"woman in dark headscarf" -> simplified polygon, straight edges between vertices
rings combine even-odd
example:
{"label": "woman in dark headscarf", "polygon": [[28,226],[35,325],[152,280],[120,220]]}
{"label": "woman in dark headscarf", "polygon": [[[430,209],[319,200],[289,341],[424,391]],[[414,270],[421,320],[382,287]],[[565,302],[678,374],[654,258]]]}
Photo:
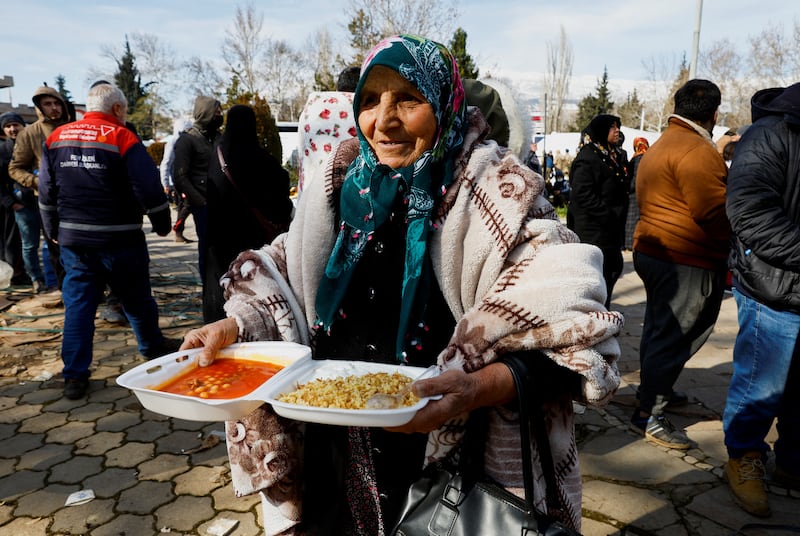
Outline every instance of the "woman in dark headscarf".
{"label": "woman in dark headscarf", "polygon": [[[408,424],[392,429],[329,426],[307,423],[302,433],[294,420],[277,419],[267,404],[243,419],[226,424],[234,487],[239,495],[262,490],[266,533],[275,534],[292,527],[313,534],[381,535],[394,524],[407,488],[420,474],[424,464],[444,458],[463,437],[465,422],[474,408],[489,407],[485,473],[518,493],[522,476],[520,454],[502,446],[519,435],[513,414],[504,405],[514,399],[513,381],[502,357],[512,351],[534,363],[543,356],[583,376],[581,397],[598,404],[610,398],[619,381],[614,361],[620,350],[613,336],[621,326],[621,317],[602,308],[601,252],[582,243],[560,223],[552,206],[542,197],[543,181],[505,148],[485,139],[490,129],[477,107],[467,109],[456,63],[446,47],[421,37],[395,36],[381,41],[366,58],[353,100],[359,138],[340,143],[327,165],[325,176],[316,178],[304,193],[289,232],[261,250],[240,255],[224,278],[229,318],[187,333],[183,348],[206,347],[199,357],[201,365],[210,362],[221,347],[239,340],[311,340],[315,357],[425,366],[436,363],[443,371],[438,377],[414,383],[417,396],[444,395],[421,409]],[[580,473],[577,463],[569,382],[548,376],[558,394],[544,402],[565,523],[580,526]],[[536,503],[545,511],[543,490],[536,490]],[[301,441],[305,452],[301,461],[294,446]]]}
{"label": "woman in dark headscarf", "polygon": [[571,190],[567,216],[568,227],[577,233],[582,242],[595,245],[603,251],[603,272],[607,287],[606,308],[610,305],[614,285],[622,273],[623,265],[622,251],[624,236],[624,229],[628,205],[628,185],[626,161],[618,146],[621,126],[619,117],[606,114],[601,114],[594,117],[584,132],[584,142],[571,166],[570,173]]}
{"label": "woman in dark headscarf", "polygon": [[636,137],[633,141],[634,154],[628,164],[629,188],[629,202],[628,211],[626,217],[625,235],[624,250],[633,251],[633,236],[639,217],[639,209],[635,191],[635,185],[639,162],[649,148],[649,141],[643,137]]}
{"label": "woman in dark headscarf", "polygon": [[[211,157],[207,190],[208,222],[208,237],[206,257],[206,278],[203,284],[203,314],[205,322],[212,322],[226,317],[223,308],[224,300],[220,280],[238,254],[249,249],[258,248],[273,240],[281,228],[286,228],[291,216],[292,203],[289,197],[289,175],[261,144],[258,140],[255,111],[248,105],[235,105],[228,111],[226,128],[216,145]],[[271,222],[275,227],[264,226],[263,221]],[[223,169],[223,161],[227,167],[227,174]]]}

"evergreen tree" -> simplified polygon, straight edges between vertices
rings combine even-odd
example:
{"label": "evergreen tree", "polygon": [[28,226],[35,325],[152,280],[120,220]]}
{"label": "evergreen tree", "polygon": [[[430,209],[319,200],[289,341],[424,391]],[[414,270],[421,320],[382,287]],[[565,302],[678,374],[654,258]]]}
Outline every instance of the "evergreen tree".
{"label": "evergreen tree", "polygon": [[[674,112],[674,95],[678,89],[686,83],[689,79],[689,68],[685,53],[684,53],[681,64],[671,89],[669,98],[664,104],[664,117],[667,117]],[[666,127],[666,121],[664,126]]]}
{"label": "evergreen tree", "polygon": [[57,91],[63,96],[66,101],[71,101],[72,99],[71,93],[66,87],[66,83],[65,78],[62,74],[58,74],[55,80]]}
{"label": "evergreen tree", "polygon": [[125,94],[128,104],[128,112],[129,120],[134,126],[142,139],[150,139],[153,135],[153,127],[152,106],[147,106],[145,100],[147,96],[146,86],[142,85],[141,76],[135,63],[135,58],[131,50],[128,38],[126,36],[123,56],[116,60],[117,66],[117,71],[114,76],[114,83]]}
{"label": "evergreen tree", "polygon": [[610,91],[608,87],[608,73],[607,68],[604,68],[603,78],[599,80],[594,94],[589,94],[580,101],[578,105],[578,110],[575,122],[573,126],[573,130],[582,131],[596,115],[611,113],[614,107],[614,102],[610,100]]}
{"label": "evergreen tree", "polygon": [[467,52],[467,32],[459,27],[455,32],[452,39],[449,44],[449,49],[454,56],[457,63],[460,75],[462,79],[477,79],[479,76],[479,71],[472,58]]}
{"label": "evergreen tree", "polygon": [[638,129],[640,127],[643,110],[643,105],[639,99],[636,89],[633,92],[628,94],[625,102],[617,107],[616,113],[620,118],[622,125]]}
{"label": "evergreen tree", "polygon": [[351,35],[350,44],[354,51],[354,57],[350,63],[360,65],[366,55],[373,46],[378,43],[381,37],[380,32],[376,30],[374,20],[364,10],[359,9],[349,23],[347,27]]}
{"label": "evergreen tree", "polygon": [[282,163],[282,146],[277,125],[267,100],[256,94],[244,91],[238,76],[234,75],[226,91],[226,99],[225,108],[238,104],[244,104],[252,107],[255,113],[257,134],[260,142],[277,161]]}

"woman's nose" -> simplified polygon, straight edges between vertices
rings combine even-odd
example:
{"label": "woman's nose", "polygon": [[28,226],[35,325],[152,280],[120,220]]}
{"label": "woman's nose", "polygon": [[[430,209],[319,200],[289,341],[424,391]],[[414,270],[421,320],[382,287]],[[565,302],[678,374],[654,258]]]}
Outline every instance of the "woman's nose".
{"label": "woman's nose", "polygon": [[397,108],[394,102],[388,98],[382,98],[380,101],[376,111],[376,127],[380,129],[385,129],[393,125],[397,119]]}

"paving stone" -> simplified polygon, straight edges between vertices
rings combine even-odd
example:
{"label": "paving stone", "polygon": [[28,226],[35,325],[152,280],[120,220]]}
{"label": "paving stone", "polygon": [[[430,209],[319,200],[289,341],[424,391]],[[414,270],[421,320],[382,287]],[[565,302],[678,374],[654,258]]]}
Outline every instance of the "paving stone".
{"label": "paving stone", "polygon": [[208,496],[214,490],[222,486],[226,485],[229,479],[228,475],[229,471],[223,467],[193,467],[188,471],[174,478],[175,488],[175,493],[181,495]]}
{"label": "paving stone", "polygon": [[128,340],[122,339],[110,339],[110,338],[103,341],[96,341],[93,345],[93,347],[95,354],[99,353],[106,354],[116,349],[122,348],[126,346]]}
{"label": "paving stone", "polygon": [[93,394],[92,401],[97,402],[114,402],[122,398],[129,396],[130,393],[127,389],[117,388],[107,385],[105,388]]}
{"label": "paving stone", "polygon": [[107,366],[98,366],[92,373],[92,378],[95,380],[107,380],[110,378],[117,378],[120,374],[119,367]]}
{"label": "paving stone", "polygon": [[582,520],[581,531],[581,536],[618,536],[622,533],[612,525],[604,523],[604,522],[584,517]]}
{"label": "paving stone", "polygon": [[75,409],[69,413],[69,420],[85,422],[93,422],[111,413],[113,409],[113,404],[109,403],[100,403],[93,401],[88,404]]}
{"label": "paving stone", "polygon": [[90,536],[118,536],[129,535],[133,536],[142,535],[154,535],[159,533],[155,525],[155,517],[151,515],[137,515],[125,514],[116,517],[108,522],[92,530]]}
{"label": "paving stone", "polygon": [[95,422],[68,422],[63,425],[50,430],[47,434],[47,441],[66,444],[73,444],[79,440],[93,434],[95,430]]}
{"label": "paving stone", "polygon": [[140,422],[140,417],[136,414],[122,411],[116,411],[110,415],[103,417],[96,422],[96,427],[97,431],[111,431],[113,432],[122,431]]}
{"label": "paving stone", "polygon": [[251,510],[253,506],[261,503],[259,494],[253,494],[242,497],[236,497],[232,484],[228,483],[225,487],[215,489],[212,493],[214,501],[214,506],[216,510],[229,510],[242,512]]}
{"label": "paving stone", "polygon": [[56,533],[63,532],[70,534],[85,534],[92,529],[101,525],[111,520],[115,515],[114,510],[114,501],[110,499],[95,499],[87,503],[75,506],[65,507],[54,514],[53,519],[53,525],[49,528]]}
{"label": "paving stone", "polygon": [[45,471],[40,471],[20,470],[13,473],[0,479],[0,499],[7,501],[13,500],[20,496],[42,488],[47,474]]}
{"label": "paving stone", "polygon": [[74,483],[79,483],[90,476],[98,474],[103,468],[104,458],[100,456],[75,456],[64,462],[53,467],[50,472],[49,482]]}
{"label": "paving stone", "polygon": [[16,459],[0,459],[0,478],[12,474],[16,469]]}
{"label": "paving stone", "polygon": [[[0,526],[6,523],[12,519],[12,515],[13,509],[11,506],[4,504],[0,504]],[[0,533],[2,533],[2,527],[0,527]]]}
{"label": "paving stone", "polygon": [[39,388],[38,390],[22,395],[20,399],[20,403],[29,404],[46,404],[58,399],[62,396],[62,389],[48,388]]}
{"label": "paving stone", "polygon": [[181,430],[169,434],[160,438],[156,442],[156,452],[161,453],[182,453],[200,446],[202,443],[202,438],[198,432]]}
{"label": "paving stone", "polygon": [[[685,507],[693,513],[727,527],[728,531],[737,530],[746,523],[753,523],[756,519],[743,511],[734,503],[726,484],[720,482],[718,485],[707,491],[696,496],[692,502]],[[773,524],[798,525],[798,508],[800,504],[797,499],[768,493],[772,514],[768,522]]]}
{"label": "paving stone", "polygon": [[2,449],[4,457],[17,457],[24,453],[42,447],[45,435],[41,433],[17,433],[14,436],[3,441]]}
{"label": "paving stone", "polygon": [[76,485],[69,485],[53,484],[41,489],[33,492],[22,497],[18,500],[17,507],[14,511],[14,516],[44,517],[49,516],[65,506],[65,502],[70,494],[81,489],[81,487]]}
{"label": "paving stone", "polygon": [[246,512],[233,512],[223,511],[217,512],[214,518],[202,524],[198,528],[198,533],[202,535],[208,534],[208,530],[216,521],[229,519],[239,521],[230,536],[261,536],[264,532],[257,523],[256,518],[252,513]]}
{"label": "paving stone", "polygon": [[27,419],[19,424],[19,432],[38,433],[43,433],[49,430],[66,424],[67,420],[67,415],[62,413],[45,412]]}
{"label": "paving stone", "polygon": [[10,424],[0,424],[0,441],[3,441],[15,435],[19,427],[19,424]]}
{"label": "paving stone", "polygon": [[130,468],[108,468],[98,474],[87,478],[83,482],[84,489],[92,489],[97,497],[108,498],[116,496],[121,491],[134,486],[138,483],[137,470]]}
{"label": "paving stone", "polygon": [[156,458],[142,463],[138,465],[139,475],[139,480],[173,481],[172,478],[189,470],[188,458],[184,455],[160,454]]}
{"label": "paving stone", "polygon": [[117,502],[116,509],[121,513],[148,514],[153,512],[159,507],[173,500],[175,497],[172,491],[172,484],[167,482],[144,481],[131,488],[122,491]]}
{"label": "paving stone", "polygon": [[654,490],[638,488],[595,480],[584,483],[583,492],[583,510],[597,512],[626,524],[650,531],[658,530],[676,523],[680,518],[666,496],[662,493]]}
{"label": "paving stone", "polygon": [[3,387],[3,393],[4,397],[19,397],[36,391],[40,389],[40,382],[24,381]]}
{"label": "paving stone", "polygon": [[154,449],[154,445],[146,443],[130,442],[106,452],[106,464],[110,467],[135,467],[139,464],[153,457]]}
{"label": "paving stone", "polygon": [[9,524],[0,527],[0,536],[48,536],[48,531],[49,519],[31,518],[15,518]]}
{"label": "paving stone", "polygon": [[100,432],[78,440],[75,444],[75,454],[96,455],[104,454],[107,451],[122,445],[126,435],[122,432]]}
{"label": "paving stone", "polygon": [[212,505],[212,501],[210,497],[179,496],[176,500],[157,509],[155,512],[158,527],[166,527],[173,530],[188,531],[192,529],[198,524],[198,520],[201,522],[211,519],[215,516],[215,511]]}
{"label": "paving stone", "polygon": [[164,421],[144,421],[137,425],[131,427],[126,430],[126,439],[130,441],[152,442],[159,438],[171,433],[171,423],[166,420]]}
{"label": "paving stone", "polygon": [[16,399],[7,399],[9,400],[13,400],[11,408],[0,410],[0,423],[19,423],[29,418],[40,414],[42,410],[42,405],[17,405]]}
{"label": "paving stone", "polygon": [[[181,419],[172,419],[173,423],[173,429],[177,431],[201,431],[209,425],[208,421],[193,421]],[[224,429],[224,422],[216,425],[220,429]]]}
{"label": "paving stone", "polygon": [[72,456],[72,447],[68,445],[52,444],[46,444],[41,447],[26,453],[20,457],[19,463],[17,465],[17,470],[27,469],[34,470],[46,470],[55,465],[71,458]]}

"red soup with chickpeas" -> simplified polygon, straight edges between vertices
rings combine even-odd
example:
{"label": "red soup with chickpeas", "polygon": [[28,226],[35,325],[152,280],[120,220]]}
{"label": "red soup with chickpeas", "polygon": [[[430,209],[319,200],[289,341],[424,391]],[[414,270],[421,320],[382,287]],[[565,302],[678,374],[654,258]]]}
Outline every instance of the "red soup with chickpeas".
{"label": "red soup with chickpeas", "polygon": [[242,359],[218,358],[210,366],[192,368],[155,388],[154,390],[187,396],[192,396],[207,399],[234,399],[250,393],[283,368],[283,366],[268,362]]}

